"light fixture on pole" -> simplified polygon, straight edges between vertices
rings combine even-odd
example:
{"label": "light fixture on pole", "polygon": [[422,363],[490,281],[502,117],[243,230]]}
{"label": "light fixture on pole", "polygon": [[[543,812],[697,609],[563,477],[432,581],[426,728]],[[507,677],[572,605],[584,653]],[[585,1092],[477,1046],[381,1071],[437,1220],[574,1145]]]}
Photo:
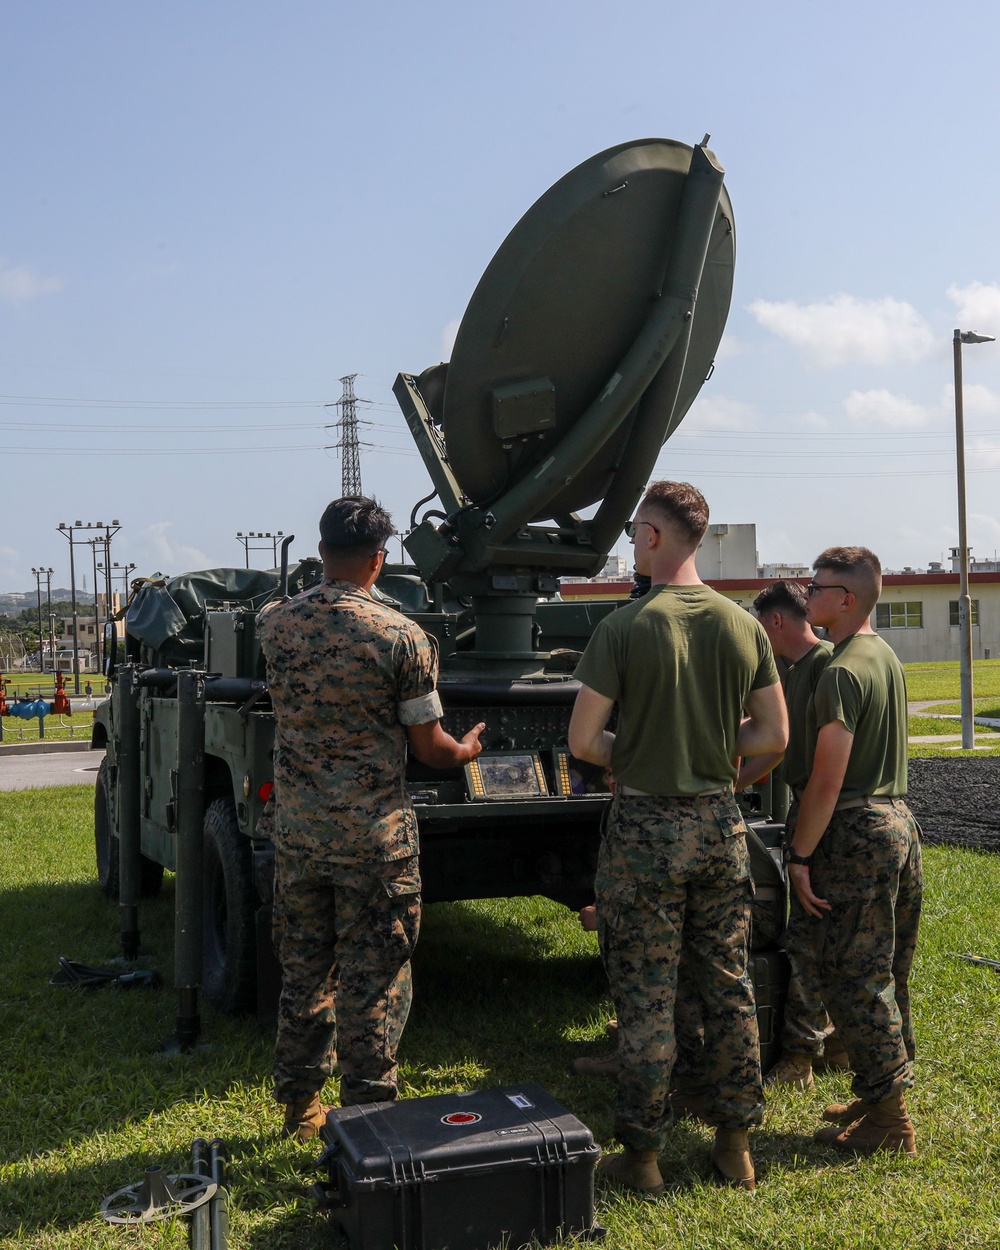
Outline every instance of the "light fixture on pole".
{"label": "light fixture on pole", "polygon": [[277,567],[277,550],[284,536],[283,531],[279,530],[274,533],[250,531],[246,533],[238,531],[235,537],[244,546],[246,567],[250,567],[250,552],[254,550],[271,550],[273,563],[272,567]]}
{"label": "light fixture on pole", "polygon": [[60,523],[57,528],[67,539],[69,543],[72,610],[73,622],[73,660],[74,694],[81,694],[79,660],[79,618],[76,591],[74,549],[75,545],[91,541],[85,538],[75,538],[76,530],[87,531],[103,530],[105,535],[106,551],[110,551],[110,541],[120,528],[120,520],[114,519],[108,526],[102,521],[84,523],[78,520],[74,524]]}
{"label": "light fixture on pole", "polygon": [[959,602],[961,723],[962,727],[962,749],[974,748],[973,692],[972,617],[969,587],[969,549],[967,539],[967,521],[962,368],[962,345],[995,341],[995,337],[955,328],[953,337],[957,475],[958,491],[960,595]]}
{"label": "light fixture on pole", "polygon": [[32,567],[32,573],[36,579],[36,587],[39,641],[39,670],[40,676],[44,671],[44,648],[42,622],[41,595],[41,581],[43,577],[48,576],[49,584],[53,570],[44,566],[39,568]]}

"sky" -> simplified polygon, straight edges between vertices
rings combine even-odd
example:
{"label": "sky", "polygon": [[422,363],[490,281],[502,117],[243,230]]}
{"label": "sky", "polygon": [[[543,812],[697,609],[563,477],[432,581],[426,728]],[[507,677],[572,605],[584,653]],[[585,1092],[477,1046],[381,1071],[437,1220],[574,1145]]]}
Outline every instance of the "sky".
{"label": "sky", "polygon": [[[245,563],[238,531],[293,532],[292,559],[314,553],[318,514],[341,491],[335,404],[350,373],[362,399],[362,484],[391,508],[401,528],[430,485],[390,391],[396,375],[446,360],[467,303],[485,266],[519,218],[552,183],[589,156],[627,140],[656,136],[696,143],[709,131],[736,214],[735,297],[713,376],[659,458],[656,476],[693,481],[707,496],[714,522],[755,523],[761,561],[809,563],[829,544],[864,543],[892,570],[945,559],[958,541],[952,339],[955,327],[1000,335],[1000,164],[996,156],[1000,7],[842,0],[837,5],[719,0],[709,7],[664,0],[509,0],[504,4],[319,0],[175,0],[169,5],[0,1],[0,455],[2,462],[0,590],[34,590],[32,567],[54,567],[54,585],[68,584],[69,545],[58,524],[120,520],[111,558],[146,575]],[[1000,546],[1000,343],[963,349],[969,527],[973,558],[991,558]],[[79,564],[92,588],[90,550],[77,551]],[[268,543],[250,562],[272,564]]]}

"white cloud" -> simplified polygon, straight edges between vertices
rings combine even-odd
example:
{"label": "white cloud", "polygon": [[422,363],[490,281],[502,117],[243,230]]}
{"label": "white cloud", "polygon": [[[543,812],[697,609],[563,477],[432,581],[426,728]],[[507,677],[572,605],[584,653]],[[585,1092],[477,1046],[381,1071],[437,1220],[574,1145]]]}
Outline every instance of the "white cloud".
{"label": "white cloud", "polygon": [[0,545],[0,586],[6,586],[20,591],[20,581],[25,580],[25,574],[19,554],[15,549],[4,545]]}
{"label": "white cloud", "polygon": [[[994,549],[1000,546],[1000,519],[989,514],[971,513],[968,521],[976,528],[978,537],[982,540],[985,533],[986,539],[993,544]],[[978,558],[987,559],[990,552],[981,552]]]}
{"label": "white cloud", "polygon": [[985,284],[977,281],[963,287],[953,284],[947,289],[947,295],[956,304],[956,318],[959,324],[956,328],[1000,336],[1000,284]]}
{"label": "white cloud", "polygon": [[748,345],[734,335],[725,333],[716,352],[716,360],[722,360],[737,357],[746,354],[749,349]]}
{"label": "white cloud", "polygon": [[62,284],[58,278],[41,278],[26,266],[10,266],[0,260],[0,297],[13,304],[17,304],[49,293],[61,288]]}
{"label": "white cloud", "polygon": [[748,429],[752,427],[755,415],[752,407],[745,403],[722,396],[713,396],[699,396],[692,408],[691,413],[682,426],[683,430],[687,433],[712,430],[735,431]]}
{"label": "white cloud", "polygon": [[[970,415],[991,417],[1000,414],[1000,395],[988,387],[981,384],[968,385],[963,381],[963,411]],[[948,401],[947,410],[950,412],[954,411],[954,387],[947,388]]]}
{"label": "white cloud", "polygon": [[459,328],[461,323],[461,319],[453,319],[447,323],[442,331],[441,338],[441,357],[442,361],[450,361],[451,356]]}
{"label": "white cloud", "polygon": [[880,427],[896,430],[917,429],[927,424],[929,415],[927,409],[913,401],[884,389],[877,389],[868,391],[851,391],[844,401],[844,408],[852,423],[859,428]]}
{"label": "white cloud", "polygon": [[799,419],[801,425],[810,431],[821,432],[827,431],[832,427],[832,423],[827,417],[822,414],[811,411],[803,414]]}
{"label": "white cloud", "polygon": [[1000,467],[1000,451],[993,444],[982,447],[966,442],[966,459],[969,469],[986,470],[995,470]]}
{"label": "white cloud", "polygon": [[174,523],[167,521],[161,521],[149,525],[140,533],[135,560],[137,574],[148,575],[155,571],[162,572],[168,576],[173,576],[186,571],[211,567],[212,560],[197,548],[171,541],[168,534]]}
{"label": "white cloud", "polygon": [[829,366],[858,362],[880,365],[917,362],[931,349],[934,339],[931,329],[911,305],[888,297],[876,300],[859,299],[847,294],[838,294],[812,304],[758,300],[748,306],[748,310],[762,326],[801,351],[820,365]]}

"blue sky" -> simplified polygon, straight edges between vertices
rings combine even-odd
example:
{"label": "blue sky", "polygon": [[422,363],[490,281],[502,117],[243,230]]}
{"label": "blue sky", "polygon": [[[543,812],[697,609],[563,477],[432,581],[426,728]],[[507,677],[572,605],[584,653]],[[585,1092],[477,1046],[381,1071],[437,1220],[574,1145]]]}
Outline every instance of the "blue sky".
{"label": "blue sky", "polygon": [[[810,561],[830,543],[866,543],[893,569],[943,558],[957,541],[951,336],[955,326],[1000,334],[1000,172],[996,161],[998,9],[907,3],[815,5],[718,0],[712,7],[641,0],[470,4],[212,2],[37,4],[0,0],[0,146],[0,440],[6,525],[0,535],[0,590],[33,587],[32,565],[53,565],[59,585],[69,576],[60,521],[121,519],[112,557],[148,573],[244,562],[238,529],[295,532],[294,558],[313,551],[318,513],[341,490],[332,420],[342,374],[357,373],[357,394],[367,398],[363,482],[404,521],[429,486],[390,392],[395,375],[445,359],[468,299],[491,256],[528,206],[572,166],[614,143],[654,135],[694,142],[710,131],[736,212],[737,262],[734,304],[714,375],[659,461],[660,476],[690,479],[706,492],[715,521],[756,522],[761,559]],[[1000,343],[965,349],[970,538],[975,557],[1000,550]]]}

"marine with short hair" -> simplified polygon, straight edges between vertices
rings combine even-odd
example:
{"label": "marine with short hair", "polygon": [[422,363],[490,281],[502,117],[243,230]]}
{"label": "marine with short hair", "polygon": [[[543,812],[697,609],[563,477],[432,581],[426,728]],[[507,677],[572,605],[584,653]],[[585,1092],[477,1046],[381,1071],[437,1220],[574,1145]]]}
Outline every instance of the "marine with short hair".
{"label": "marine with short hair", "polygon": [[394,530],[389,514],[372,499],[346,496],[329,504],[320,521],[323,581],[293,599],[264,606],[256,624],[275,713],[275,937],[282,973],[274,1076],[276,1100],[285,1106],[284,1134],[305,1141],[316,1135],[328,1112],[318,1093],[339,1062],[342,1106],[395,1099],[397,1090],[397,1050],[411,1002],[410,956],[418,936],[420,913],[417,822],[403,781],[407,749],[425,764],[443,769],[460,766],[479,755],[481,723],[458,741],[442,730],[436,650],[418,625],[371,595]]}
{"label": "marine with short hair", "polygon": [[[707,1116],[717,1127],[712,1159],[728,1183],[750,1189],[756,1184],[746,1131],[762,1117],[763,1102],[754,996],[749,970],[750,876],[745,824],[734,797],[735,758],[783,751],[787,736],[785,708],[769,643],[759,621],[700,581],[694,555],[708,525],[708,506],[702,494],[687,483],[652,483],[626,531],[634,544],[636,571],[651,576],[650,592],[600,621],[575,672],[581,684],[570,723],[569,746],[575,756],[613,769],[617,784],[596,877],[599,942],[617,1012],[620,1066],[613,1130],[625,1152],[606,1156],[599,1166],[606,1179],[649,1196],[665,1188],[656,1159],[673,1116],[669,1094],[677,1049],[674,1023],[678,970],[683,958],[692,972],[706,1038],[703,1055]],[[615,703],[619,704],[616,734],[605,729]]]}
{"label": "marine with short hair", "polygon": [[801,906],[814,921],[824,995],[852,1063],[854,1102],[827,1107],[823,1117],[832,1124],[816,1133],[816,1139],[843,1151],[862,1155],[886,1150],[916,1154],[914,1130],[904,1097],[913,1082],[914,1039],[910,1009],[909,978],[916,946],[922,895],[922,866],[919,828],[907,805],[907,704],[904,672],[892,649],[872,628],[870,618],[882,590],[881,566],[875,554],[865,547],[830,547],[817,558],[808,588],[808,622],[825,627],[835,650],[816,684],[807,727],[811,767],[788,857],[789,873]]}
{"label": "marine with short hair", "polygon": [[[785,842],[790,842],[794,834],[800,796],[808,780],[811,761],[807,754],[806,718],[816,684],[833,651],[832,643],[816,635],[807,619],[807,596],[800,584],[794,581],[776,580],[758,594],[752,605],[768,636],[774,655],[786,665],[782,680],[789,720],[789,742],[783,757],[771,756],[744,760],[735,786],[740,792],[770,772],[791,789],[792,795],[785,821]],[[849,1062],[825,1007],[818,972],[818,952],[814,950],[815,926],[792,891],[790,915],[782,943],[792,968],[784,1006],[780,1060],[764,1077],[765,1089],[778,1084],[804,1089],[814,1086],[813,1066],[821,1061],[831,1067],[846,1068]]]}

